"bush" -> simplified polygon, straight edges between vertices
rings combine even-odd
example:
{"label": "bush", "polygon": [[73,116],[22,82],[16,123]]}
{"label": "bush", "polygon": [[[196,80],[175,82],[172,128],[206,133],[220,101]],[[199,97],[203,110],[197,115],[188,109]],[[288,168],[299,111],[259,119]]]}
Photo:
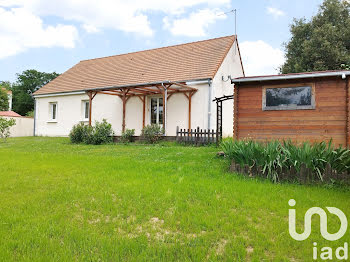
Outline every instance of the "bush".
{"label": "bush", "polygon": [[32,111],[28,111],[26,114],[27,117],[31,117],[34,118],[34,110],[30,110]]}
{"label": "bush", "polygon": [[114,133],[112,129],[112,126],[104,119],[100,122],[96,121],[94,126],[89,126],[82,123],[75,125],[72,129],[69,136],[72,143],[81,143],[98,145],[101,144],[110,143],[113,141],[113,137]]}
{"label": "bush", "polygon": [[1,117],[0,118],[0,138],[4,140],[5,143],[6,139],[10,136],[10,128],[16,124],[16,121],[12,118],[8,119]]}
{"label": "bush", "polygon": [[87,136],[89,132],[88,129],[91,129],[91,127],[83,123],[79,123],[79,124],[74,125],[71,131],[70,132],[69,136],[72,143],[83,143],[86,139]]}
{"label": "bush", "polygon": [[164,133],[164,132],[163,128],[160,125],[154,124],[150,125],[148,125],[143,128],[142,131],[142,135],[147,142],[152,144],[158,142],[162,137]]}
{"label": "bush", "polygon": [[111,124],[106,121],[106,119],[104,119],[100,122],[96,121],[94,126],[88,134],[86,141],[87,144],[93,144],[97,145],[102,144],[109,143],[113,142],[113,138],[114,132],[113,132]]}
{"label": "bush", "polygon": [[[307,181],[324,181],[324,178],[331,179],[338,178],[339,174],[348,173],[345,179],[349,179],[350,165],[350,150],[343,148],[334,148],[331,141],[328,144],[324,142],[311,144],[306,142],[300,145],[296,145],[289,141],[277,142],[279,141],[273,141],[266,143],[257,142],[249,140],[225,140],[220,144],[227,157],[237,165],[248,168],[243,172],[247,172],[251,175],[260,175],[269,179],[275,182],[288,178],[290,180]],[[330,175],[334,177],[326,177]]]}
{"label": "bush", "polygon": [[121,142],[126,143],[130,142],[134,142],[135,129],[126,129],[126,130],[122,132],[121,141]]}

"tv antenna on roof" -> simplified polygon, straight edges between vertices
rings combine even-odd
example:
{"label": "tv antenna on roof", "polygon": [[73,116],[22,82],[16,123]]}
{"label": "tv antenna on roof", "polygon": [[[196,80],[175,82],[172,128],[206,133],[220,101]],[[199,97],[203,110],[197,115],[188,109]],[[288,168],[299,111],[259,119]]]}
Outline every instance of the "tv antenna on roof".
{"label": "tv antenna on roof", "polygon": [[234,32],[236,37],[237,35],[237,9],[232,9],[232,10],[222,13],[217,14],[217,16],[221,16],[231,13],[235,14],[234,15]]}
{"label": "tv antenna on roof", "polygon": [[[217,16],[221,16],[232,13],[234,14],[234,32],[235,40],[234,40],[237,44],[237,9],[233,9],[229,11],[223,13],[217,14]],[[236,53],[236,44],[234,49],[235,55]]]}

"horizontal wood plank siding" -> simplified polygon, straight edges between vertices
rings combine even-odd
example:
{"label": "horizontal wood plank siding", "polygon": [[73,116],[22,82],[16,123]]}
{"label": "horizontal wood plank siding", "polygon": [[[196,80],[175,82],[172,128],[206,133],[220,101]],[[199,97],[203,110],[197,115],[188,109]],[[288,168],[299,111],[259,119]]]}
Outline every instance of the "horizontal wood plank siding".
{"label": "horizontal wood plank siding", "polygon": [[[294,110],[262,111],[262,84],[248,84],[239,86],[239,96],[237,100],[236,125],[238,139],[250,138],[255,140],[264,141],[274,139],[290,139],[296,142],[310,141],[313,142],[326,141],[333,139],[334,145],[341,145],[345,146],[347,141],[347,123],[348,119],[347,110],[347,90],[346,81],[339,79],[324,79],[315,81],[315,94],[316,108],[305,110]],[[280,82],[275,85],[281,85],[288,82]],[[287,84],[294,84],[291,80]]]}

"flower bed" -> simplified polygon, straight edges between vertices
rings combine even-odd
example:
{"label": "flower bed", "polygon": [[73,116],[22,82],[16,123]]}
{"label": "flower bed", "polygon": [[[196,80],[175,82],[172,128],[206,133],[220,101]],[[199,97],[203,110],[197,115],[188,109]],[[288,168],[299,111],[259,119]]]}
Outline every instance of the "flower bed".
{"label": "flower bed", "polygon": [[349,183],[350,173],[350,150],[341,147],[335,148],[330,141],[328,144],[324,142],[311,144],[312,143],[304,143],[300,145],[296,145],[289,141],[285,141],[281,142],[275,141],[264,143],[247,140],[227,140],[222,142],[221,146],[225,154],[231,161],[230,171],[249,175],[263,177],[269,179],[274,182],[283,181],[296,181],[301,183],[324,182],[340,181]]}

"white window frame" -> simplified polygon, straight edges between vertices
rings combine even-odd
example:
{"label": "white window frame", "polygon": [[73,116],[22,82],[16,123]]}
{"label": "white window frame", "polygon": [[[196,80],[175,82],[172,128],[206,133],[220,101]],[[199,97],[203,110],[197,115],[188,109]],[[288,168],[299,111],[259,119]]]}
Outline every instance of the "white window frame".
{"label": "white window frame", "polygon": [[[56,102],[50,102],[49,105],[49,122],[57,122],[58,114],[58,103]],[[55,119],[54,116],[54,104],[55,106]]]}
{"label": "white window frame", "polygon": [[[163,127],[163,124],[159,124],[159,119],[160,121],[159,116],[160,116],[159,111],[159,106],[160,108],[159,103],[160,99],[163,99],[163,97],[159,96],[153,96],[155,97],[150,97],[150,103],[149,101],[150,111],[150,115],[149,113],[150,120],[150,124],[155,124],[153,123],[152,122],[152,99],[157,99],[157,103],[156,120],[156,124],[161,125],[159,126]],[[164,100],[163,102],[163,114],[164,112]]]}
{"label": "white window frame", "polygon": [[[82,117],[83,121],[88,121],[89,119],[89,100],[82,100]],[[87,114],[87,119],[86,117]]]}

